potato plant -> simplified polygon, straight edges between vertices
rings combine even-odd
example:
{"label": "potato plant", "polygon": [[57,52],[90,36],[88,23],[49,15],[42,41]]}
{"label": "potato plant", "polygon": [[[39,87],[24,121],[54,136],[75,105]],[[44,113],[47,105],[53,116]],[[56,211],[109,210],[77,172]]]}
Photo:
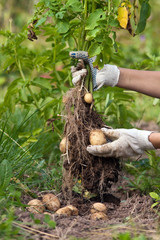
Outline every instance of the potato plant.
{"label": "potato plant", "polygon": [[[20,32],[17,33],[12,30],[12,23],[10,20],[10,27],[0,31],[2,42],[0,46],[1,60],[1,67],[3,74],[7,79],[7,87],[5,96],[0,105],[0,115],[3,119],[16,112],[17,106],[22,111],[30,113],[27,117],[28,120],[35,112],[42,121],[44,125],[48,119],[56,120],[54,124],[56,134],[55,139],[57,142],[57,135],[61,134],[62,124],[57,116],[61,111],[61,98],[63,94],[71,86],[70,67],[72,63],[69,57],[69,51],[74,50],[83,50],[88,51],[91,57],[97,55],[96,63],[101,69],[105,63],[112,63],[119,64],[121,59],[120,57],[119,44],[116,39],[118,31],[124,29],[133,35],[139,34],[144,30],[147,19],[150,14],[150,6],[148,0],[131,1],[109,0],[108,1],[102,0],[62,0],[58,1],[54,0],[40,0],[35,6],[35,12],[33,17]],[[130,119],[135,119],[134,113],[126,108],[125,103],[132,102],[134,98],[120,90],[108,88],[105,102],[101,100],[104,89],[100,93],[94,93],[96,105],[98,109],[112,118],[113,126],[129,126]],[[20,134],[15,134],[16,140],[28,150],[30,145],[38,141],[34,134],[30,137],[28,131]],[[11,175],[11,169],[8,162],[1,160],[2,168],[7,170],[8,176],[4,186],[8,185]],[[122,25],[122,20],[125,15],[126,26]],[[22,175],[28,165],[24,164]],[[6,125],[3,124],[2,132],[6,129]],[[134,19],[136,19],[137,25],[134,27]],[[37,47],[43,44],[43,50]],[[40,135],[41,131],[36,134]],[[18,127],[17,125],[17,129],[23,129]]]}

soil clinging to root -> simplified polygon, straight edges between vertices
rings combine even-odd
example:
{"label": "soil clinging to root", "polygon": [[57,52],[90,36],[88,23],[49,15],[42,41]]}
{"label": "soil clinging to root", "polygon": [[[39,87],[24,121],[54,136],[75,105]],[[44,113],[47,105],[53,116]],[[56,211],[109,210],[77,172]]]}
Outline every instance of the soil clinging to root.
{"label": "soil clinging to root", "polygon": [[66,121],[64,129],[64,135],[67,139],[67,149],[65,154],[63,154],[63,191],[66,196],[66,198],[71,197],[72,188],[74,184],[77,180],[81,180],[82,187],[92,193],[100,194],[101,198],[110,186],[111,186],[112,182],[118,182],[119,159],[113,158],[109,158],[97,157],[92,155],[87,152],[86,147],[90,145],[89,140],[89,134],[92,129],[99,129],[105,126],[105,124],[99,115],[94,108],[93,103],[89,104],[84,101],[84,96],[86,92],[85,88],[76,87],[69,90],[64,97],[63,101],[65,105],[65,113]]}

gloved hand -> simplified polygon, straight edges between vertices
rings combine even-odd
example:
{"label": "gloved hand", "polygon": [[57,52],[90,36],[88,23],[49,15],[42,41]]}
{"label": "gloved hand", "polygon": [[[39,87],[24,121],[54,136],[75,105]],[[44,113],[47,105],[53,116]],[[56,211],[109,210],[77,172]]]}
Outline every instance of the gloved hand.
{"label": "gloved hand", "polygon": [[[118,83],[120,72],[117,66],[106,64],[108,65],[104,65],[103,69],[99,70],[96,68],[95,67],[92,71],[94,71],[94,75],[96,75],[96,86],[94,90],[98,90],[100,88],[104,85],[106,86],[110,86],[114,87]],[[84,64],[78,64],[78,66],[76,67],[71,66],[72,77],[72,81],[75,86],[78,83],[87,75],[87,71],[84,67]],[[91,62],[93,63],[95,61],[96,57],[90,58],[85,56],[89,53],[81,51],[82,54],[81,59],[83,59],[87,62]],[[72,55],[72,52],[69,54]],[[74,57],[77,58],[77,57],[78,56]],[[94,70],[95,69],[95,72]]]}
{"label": "gloved hand", "polygon": [[112,129],[102,128],[101,130],[103,131],[107,139],[111,139],[109,140],[113,141],[103,145],[91,145],[87,147],[87,151],[93,155],[103,157],[127,157],[139,155],[143,154],[145,150],[151,150],[155,149],[151,142],[149,140],[149,135],[153,132],[143,130],[131,129],[118,129],[114,130]]}

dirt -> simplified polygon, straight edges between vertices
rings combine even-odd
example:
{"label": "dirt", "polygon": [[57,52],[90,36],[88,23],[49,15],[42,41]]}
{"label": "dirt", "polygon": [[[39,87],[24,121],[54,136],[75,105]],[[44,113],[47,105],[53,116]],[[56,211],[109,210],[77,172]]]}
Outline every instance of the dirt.
{"label": "dirt", "polygon": [[[101,201],[99,197],[95,197],[88,199],[82,197],[76,193],[72,193],[73,197],[70,203],[79,209],[79,215],[69,217],[56,215],[55,213],[51,212],[51,220],[56,221],[56,227],[54,230],[46,224],[45,218],[45,214],[31,214],[26,209],[16,208],[16,214],[19,226],[26,235],[26,239],[42,240],[47,239],[68,239],[72,236],[79,238],[96,240],[111,239],[119,233],[130,232],[138,234],[143,234],[149,238],[157,240],[160,239],[160,232],[158,234],[158,228],[160,230],[160,219],[155,210],[151,208],[153,201],[149,196],[141,195],[141,193],[137,191],[131,191],[127,185],[127,182],[122,175],[119,179],[118,183],[113,184],[108,193],[104,195],[104,203],[107,208],[107,215],[108,219],[104,221],[100,220],[96,221],[90,220],[90,209],[93,203]],[[61,193],[58,196],[61,202],[61,208],[67,204]],[[23,195],[22,203],[27,204],[31,197],[26,195]],[[40,201],[44,193],[45,192],[38,194]],[[39,222],[38,224],[36,223],[38,218]]]}

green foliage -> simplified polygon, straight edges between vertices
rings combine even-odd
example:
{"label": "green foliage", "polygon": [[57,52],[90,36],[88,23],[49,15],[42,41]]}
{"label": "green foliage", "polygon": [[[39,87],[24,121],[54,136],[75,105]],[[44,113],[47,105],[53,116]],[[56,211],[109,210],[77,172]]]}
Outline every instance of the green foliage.
{"label": "green foliage", "polygon": [[160,184],[159,180],[160,172],[160,157],[156,155],[157,154],[153,151],[150,151],[148,154],[148,158],[144,159],[140,159],[139,161],[133,161],[125,164],[126,167],[129,172],[134,176],[134,180],[130,180],[129,178],[130,187],[134,189],[138,189],[145,193],[150,193],[148,192],[155,191],[158,195],[160,192]]}
{"label": "green foliage", "polygon": [[151,192],[149,193],[152,198],[153,198],[155,202],[156,203],[152,204],[152,208],[160,204],[160,195],[159,195],[155,192]]}
{"label": "green foliage", "polygon": [[148,2],[150,1],[148,0],[144,0],[146,1],[141,1],[141,8],[140,17],[136,30],[136,34],[138,34],[144,31],[144,30],[146,26],[146,22],[149,17],[151,13],[151,8]]}
{"label": "green foliage", "polygon": [[132,234],[129,232],[125,232],[127,233],[122,233],[118,234],[118,235],[115,239],[113,236],[113,240],[146,240],[149,239],[142,234],[140,235],[138,234],[133,234],[136,235],[132,237]]}

